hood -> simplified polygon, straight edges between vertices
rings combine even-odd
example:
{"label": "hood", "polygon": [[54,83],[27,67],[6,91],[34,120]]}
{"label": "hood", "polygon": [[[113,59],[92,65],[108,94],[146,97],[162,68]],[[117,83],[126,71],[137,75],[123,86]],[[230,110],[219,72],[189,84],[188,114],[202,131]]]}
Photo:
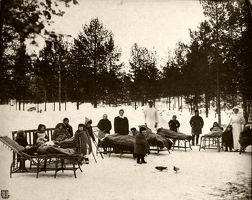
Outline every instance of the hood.
{"label": "hood", "polygon": [[85,118],[85,126],[88,124],[92,124],[92,120],[86,117]]}

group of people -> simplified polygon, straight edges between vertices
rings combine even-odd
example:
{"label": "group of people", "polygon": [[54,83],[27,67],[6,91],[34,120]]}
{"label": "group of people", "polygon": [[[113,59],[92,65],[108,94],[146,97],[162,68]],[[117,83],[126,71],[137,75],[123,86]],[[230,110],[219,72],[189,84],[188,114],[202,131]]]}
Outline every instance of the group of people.
{"label": "group of people", "polygon": [[[225,147],[225,151],[231,150],[239,151],[240,148],[239,139],[240,134],[244,129],[246,122],[242,114],[239,113],[239,109],[236,107],[233,108],[233,113],[230,117],[230,118],[229,122],[225,130],[216,122],[213,123],[213,127],[210,130],[211,132],[205,135],[211,134],[212,135],[221,133],[223,141]],[[203,117],[199,116],[199,111],[195,109],[195,115],[191,117],[190,121],[189,122],[191,126],[191,133],[193,137],[192,142],[192,146],[194,146],[195,144],[195,138],[196,140],[196,146],[197,144],[198,145],[200,134],[202,134],[202,129],[204,125]],[[170,121],[168,123],[170,130],[177,132],[180,126],[180,122],[176,119],[176,115],[174,115]]]}
{"label": "group of people", "polygon": [[[48,151],[56,152],[60,152],[68,154],[72,154],[71,148],[75,148],[84,155],[83,158],[87,165],[89,162],[88,155],[92,153],[92,146],[91,142],[96,140],[95,139],[92,128],[92,120],[87,118],[85,120],[84,124],[79,124],[76,132],[74,134],[72,126],[69,123],[69,118],[64,118],[62,123],[57,124],[52,135],[52,141],[48,141],[49,139],[48,135],[46,135],[46,126],[42,124],[39,124],[38,129],[33,138],[33,142],[36,146],[38,153],[48,153]],[[242,130],[245,123],[244,117],[238,113],[238,109],[236,106],[233,110],[234,114],[230,116],[230,121],[226,129],[223,134],[223,141],[225,145],[225,151],[234,149],[238,152],[239,146],[239,135]],[[134,151],[134,154],[137,159],[138,164],[146,163],[144,158],[148,151],[148,144],[143,133],[147,129],[141,126],[138,132],[135,128],[131,128],[131,132],[136,139]],[[150,100],[147,107],[144,111],[145,126],[149,128],[153,132],[155,132],[159,122],[157,111],[154,107],[154,102]],[[191,126],[191,132],[193,137],[192,141],[192,145],[198,145],[200,133],[201,135],[204,122],[201,116],[199,116],[199,111],[195,109],[195,115],[191,117],[189,122]],[[124,110],[120,108],[118,116],[114,118],[114,133],[121,135],[129,135],[129,121],[124,115]],[[102,133],[106,134],[110,134],[112,127],[111,121],[108,118],[107,114],[104,114],[102,118],[98,123],[97,126]],[[179,131],[180,124],[175,114],[168,123],[170,130],[177,132]],[[16,141],[27,149],[33,151],[25,139],[24,134],[21,130],[17,135]],[[216,121],[210,131],[213,133],[223,132],[223,129]],[[22,163],[22,168],[24,164]]]}

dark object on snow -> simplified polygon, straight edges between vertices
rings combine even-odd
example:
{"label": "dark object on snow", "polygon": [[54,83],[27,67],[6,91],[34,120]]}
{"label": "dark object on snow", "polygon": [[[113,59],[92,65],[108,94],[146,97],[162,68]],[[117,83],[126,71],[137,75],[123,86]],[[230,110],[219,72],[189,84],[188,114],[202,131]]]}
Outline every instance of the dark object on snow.
{"label": "dark object on snow", "polygon": [[180,169],[174,166],[173,169],[176,173],[180,170]]}
{"label": "dark object on snow", "polygon": [[31,107],[26,111],[30,111],[31,112],[36,110],[36,108],[35,107]]}
{"label": "dark object on snow", "polygon": [[157,166],[154,168],[160,171],[167,170],[167,167],[159,166]]}

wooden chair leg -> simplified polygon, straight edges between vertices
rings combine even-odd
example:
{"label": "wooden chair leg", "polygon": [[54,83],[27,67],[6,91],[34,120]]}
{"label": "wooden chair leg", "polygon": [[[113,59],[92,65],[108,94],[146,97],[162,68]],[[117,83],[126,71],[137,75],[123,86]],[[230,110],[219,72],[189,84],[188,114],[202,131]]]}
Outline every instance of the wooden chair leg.
{"label": "wooden chair leg", "polygon": [[58,169],[58,159],[56,159],[55,166],[55,173],[54,178],[56,178]]}

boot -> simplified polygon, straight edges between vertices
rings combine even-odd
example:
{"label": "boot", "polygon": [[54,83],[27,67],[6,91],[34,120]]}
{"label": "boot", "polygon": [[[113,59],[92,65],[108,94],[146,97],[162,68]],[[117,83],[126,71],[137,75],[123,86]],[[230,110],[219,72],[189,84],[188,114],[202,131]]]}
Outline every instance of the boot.
{"label": "boot", "polygon": [[137,164],[142,164],[140,157],[137,157]]}
{"label": "boot", "polygon": [[141,161],[144,165],[145,164],[147,163],[144,158],[143,156],[141,159]]}
{"label": "boot", "polygon": [[89,158],[84,158],[85,162],[85,164],[89,164]]}

